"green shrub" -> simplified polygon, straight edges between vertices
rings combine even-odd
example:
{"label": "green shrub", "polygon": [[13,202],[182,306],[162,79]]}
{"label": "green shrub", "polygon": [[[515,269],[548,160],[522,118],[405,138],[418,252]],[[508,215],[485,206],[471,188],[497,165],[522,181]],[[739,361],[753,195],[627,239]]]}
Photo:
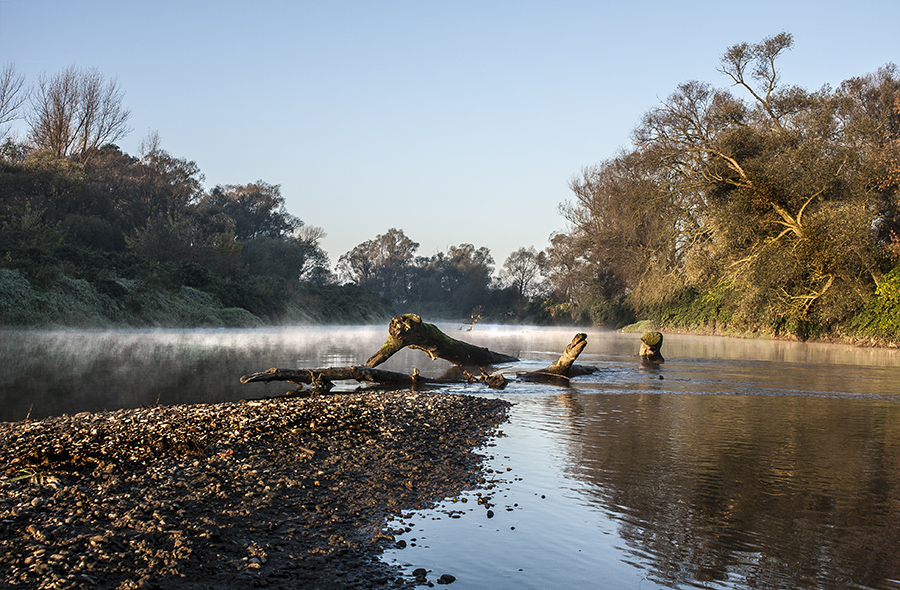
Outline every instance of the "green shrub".
{"label": "green shrub", "polygon": [[897,266],[882,278],[875,292],[866,302],[861,312],[852,318],[848,324],[850,335],[881,339],[893,342],[900,342],[900,266]]}
{"label": "green shrub", "polygon": [[43,304],[43,296],[35,290],[29,282],[19,271],[0,267],[0,325],[14,327],[23,327],[39,325],[43,323],[41,311]]}

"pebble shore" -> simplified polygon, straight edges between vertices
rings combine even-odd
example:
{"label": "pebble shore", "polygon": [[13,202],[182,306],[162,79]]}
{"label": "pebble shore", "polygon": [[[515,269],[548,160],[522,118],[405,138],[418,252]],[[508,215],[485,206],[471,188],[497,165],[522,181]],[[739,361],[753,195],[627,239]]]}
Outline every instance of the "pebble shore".
{"label": "pebble shore", "polygon": [[[480,450],[506,418],[507,401],[437,392],[395,391],[265,399],[230,403],[162,406],[0,424],[0,583],[9,588],[193,589],[258,588],[393,588],[413,586],[417,581],[377,558],[385,547],[398,545],[388,521],[409,511],[425,508],[484,482]],[[452,583],[452,574],[437,582]]]}

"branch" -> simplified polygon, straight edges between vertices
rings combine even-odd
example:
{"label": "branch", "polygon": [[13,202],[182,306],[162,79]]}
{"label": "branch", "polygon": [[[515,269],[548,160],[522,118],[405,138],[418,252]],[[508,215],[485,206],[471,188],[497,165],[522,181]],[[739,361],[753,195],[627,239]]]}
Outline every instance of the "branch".
{"label": "branch", "polygon": [[496,352],[451,338],[434,325],[423,322],[420,317],[413,313],[400,316],[396,316],[390,321],[388,338],[379,350],[367,360],[366,366],[374,367],[386,361],[394,354],[406,347],[422,350],[432,359],[441,358],[457,365],[484,366],[519,361],[516,357]]}

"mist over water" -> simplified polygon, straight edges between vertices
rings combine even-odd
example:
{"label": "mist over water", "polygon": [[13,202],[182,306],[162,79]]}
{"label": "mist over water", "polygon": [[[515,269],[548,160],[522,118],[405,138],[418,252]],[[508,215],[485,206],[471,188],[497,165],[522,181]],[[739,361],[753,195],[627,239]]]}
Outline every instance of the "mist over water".
{"label": "mist over water", "polygon": [[6,332],[2,335],[0,377],[0,421],[22,420],[29,412],[32,419],[67,413],[110,410],[156,404],[210,403],[281,394],[290,389],[290,384],[243,385],[238,381],[242,375],[275,367],[314,367],[364,362],[371,352],[370,342],[383,341],[386,335],[385,327],[322,328],[318,327],[257,330],[199,330]]}
{"label": "mist over water", "polygon": [[[836,345],[666,335],[663,365],[645,368],[635,357],[639,335],[589,331],[588,346],[579,361],[597,366],[599,373],[574,379],[569,388],[512,381],[502,393],[460,384],[450,392],[503,397],[514,403],[501,435],[485,450],[491,485],[442,502],[433,510],[399,515],[389,526],[411,529],[399,536],[408,546],[387,552],[383,559],[411,569],[425,567],[432,583],[444,572],[456,577],[453,588],[542,588],[555,587],[624,588],[900,588],[900,358],[897,351]],[[239,330],[2,333],[0,340],[0,421],[155,404],[211,402],[278,395],[292,387],[285,383],[241,385],[239,376],[271,367],[292,368],[362,364],[385,341],[386,325]],[[501,369],[509,376],[548,365],[570,341],[576,330],[481,326],[468,333],[456,325],[440,325],[449,335],[523,359]],[[451,365],[429,360],[419,351],[406,350],[392,358],[383,368],[441,376]],[[490,497],[491,519],[479,498]]]}

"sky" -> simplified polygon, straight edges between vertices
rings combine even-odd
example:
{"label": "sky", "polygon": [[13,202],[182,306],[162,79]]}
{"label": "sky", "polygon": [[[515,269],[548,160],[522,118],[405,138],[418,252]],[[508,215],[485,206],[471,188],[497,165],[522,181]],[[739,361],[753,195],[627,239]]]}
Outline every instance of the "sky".
{"label": "sky", "polygon": [[[521,247],[546,248],[551,233],[567,229],[558,207],[571,199],[570,181],[583,170],[630,148],[630,135],[644,113],[657,106],[683,82],[699,80],[727,88],[729,80],[717,71],[721,55],[732,44],[757,41],[785,30],[794,36],[794,48],[779,61],[783,82],[812,90],[871,72],[890,61],[900,65],[900,3],[895,0],[817,1],[546,1],[257,1],[0,0],[0,65],[12,62],[28,84],[72,66],[99,69],[107,79],[115,78],[124,92],[133,131],[117,143],[123,151],[136,156],[142,139],[156,131],[162,148],[176,157],[195,161],[205,176],[204,187],[262,181],[280,186],[289,212],[327,232],[321,243],[333,262],[356,245],[396,227],[420,245],[417,255],[428,256],[465,242],[490,248],[498,268],[511,252]],[[22,138],[25,128],[21,122],[13,129]]]}

